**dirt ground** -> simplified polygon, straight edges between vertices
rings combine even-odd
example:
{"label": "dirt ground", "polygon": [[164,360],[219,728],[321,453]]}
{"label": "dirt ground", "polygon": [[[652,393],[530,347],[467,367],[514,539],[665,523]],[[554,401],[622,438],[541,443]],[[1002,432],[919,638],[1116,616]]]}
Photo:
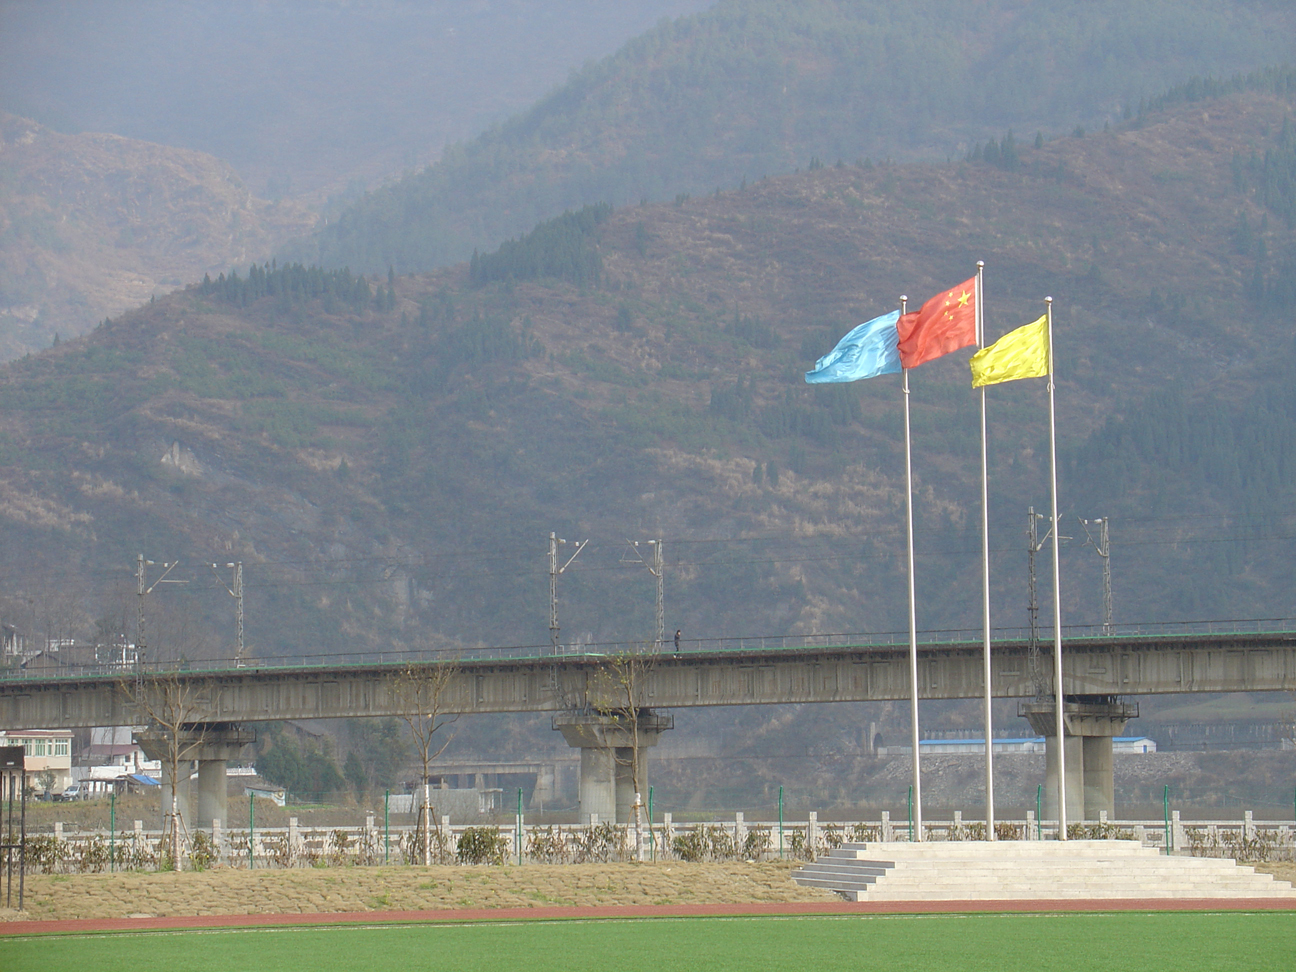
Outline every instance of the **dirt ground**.
{"label": "dirt ground", "polygon": [[[453,909],[539,908],[548,906],[671,905],[824,902],[839,900],[830,892],[796,886],[789,877],[793,862],[687,864],[675,861],[653,864],[538,865],[490,867],[375,867],[244,870],[221,867],[202,872],[136,872],[89,875],[32,875],[27,878],[25,912],[0,908],[0,921],[260,914],[292,914]],[[1296,884],[1296,863],[1256,864],[1257,870]]]}
{"label": "dirt ground", "polygon": [[567,865],[312,868],[259,870],[220,868],[199,872],[27,876],[24,918],[36,919],[111,918],[154,916],[385,911],[406,911],[451,908],[542,907],[552,905],[728,904],[762,902],[809,902],[838,900],[831,892],[798,887],[789,878],[793,862],[691,864],[673,862],[653,864],[622,863]]}

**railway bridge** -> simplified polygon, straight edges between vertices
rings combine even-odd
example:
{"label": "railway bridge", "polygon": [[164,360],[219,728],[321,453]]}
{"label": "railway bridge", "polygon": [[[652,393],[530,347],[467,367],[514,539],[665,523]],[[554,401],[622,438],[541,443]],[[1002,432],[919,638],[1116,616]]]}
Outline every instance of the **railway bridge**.
{"label": "railway bridge", "polygon": [[[589,645],[555,652],[548,647],[475,648],[452,657],[395,653],[255,659],[239,668],[230,660],[131,669],[5,670],[0,673],[0,726],[15,729],[154,724],[139,740],[153,759],[166,741],[155,716],[169,697],[193,743],[188,757],[198,762],[198,825],[225,818],[225,766],[254,738],[247,724],[263,721],[400,715],[419,708],[408,689],[412,673],[444,672],[437,705],[445,713],[551,712],[555,729],[581,751],[581,814],[624,820],[633,789],[629,768],[631,747],[646,751],[674,721],[669,711],[699,706],[901,700],[910,698],[907,635],[826,635],[688,641],[680,652],[636,644]],[[1101,809],[1112,813],[1112,740],[1136,714],[1140,694],[1296,691],[1296,622],[1233,622],[1226,631],[1191,625],[1136,626],[1107,635],[1071,628],[1063,646],[1064,739],[1069,819],[1095,819]],[[1022,699],[1018,709],[1046,739],[1048,771],[1056,781],[1057,750],[1052,665],[1023,637],[1008,635],[992,643],[991,692],[996,697]],[[928,633],[918,648],[919,699],[983,698],[982,643],[967,632]],[[628,706],[624,689],[629,680],[637,703]]]}

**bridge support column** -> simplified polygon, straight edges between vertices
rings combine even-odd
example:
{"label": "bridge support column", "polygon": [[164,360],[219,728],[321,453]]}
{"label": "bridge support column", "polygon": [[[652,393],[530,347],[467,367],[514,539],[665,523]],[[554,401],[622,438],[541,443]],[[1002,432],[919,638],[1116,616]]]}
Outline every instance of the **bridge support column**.
{"label": "bridge support column", "polygon": [[647,780],[647,749],[657,744],[661,733],[673,727],[673,717],[659,715],[647,710],[640,710],[637,729],[626,716],[618,714],[565,714],[553,717],[553,727],[561,732],[569,745],[581,750],[579,793],[581,819],[586,822],[591,814],[597,814],[600,822],[628,822],[632,815],[634,789],[633,766],[637,740],[641,797],[646,800]]}
{"label": "bridge support column", "polygon": [[227,822],[227,780],[226,775],[227,759],[200,759],[198,763],[197,784],[197,811],[196,826],[203,828],[210,828],[215,820]]}
{"label": "bridge support column", "polygon": [[556,770],[554,764],[541,764],[537,770],[536,780],[530,803],[532,809],[543,810],[546,803],[552,805],[555,799],[556,789]]}
{"label": "bridge support column", "polygon": [[[1123,731],[1128,720],[1138,717],[1138,704],[1118,702],[1115,697],[1067,697],[1063,711],[1064,733],[1062,742],[1066,771],[1066,814],[1069,822],[1098,820],[1102,811],[1114,817],[1114,767],[1112,739]],[[1046,769],[1043,811],[1044,818],[1056,820],[1058,816],[1057,795],[1059,742],[1056,735],[1055,704],[1052,700],[1026,702],[1019,704],[1019,714],[1028,719],[1034,731],[1045,737]]]}
{"label": "bridge support column", "polygon": [[[152,727],[134,737],[149,760],[160,760],[163,771],[160,816],[163,825],[170,806],[172,789],[176,789],[180,816],[188,827],[210,829],[215,819],[228,823],[226,767],[228,760],[237,759],[244,747],[255,741],[255,731],[234,725],[194,726],[182,728],[174,749],[170,732]],[[194,760],[198,765],[197,796],[197,817],[190,817],[191,798],[189,780]],[[179,780],[171,780],[171,763],[173,755],[178,755]]]}
{"label": "bridge support column", "polygon": [[[1083,739],[1066,735],[1063,742],[1063,749],[1065,754],[1067,818],[1069,822],[1077,822],[1084,819],[1084,794]],[[1057,821],[1058,817],[1058,759],[1059,748],[1057,738],[1055,734],[1045,736],[1046,766],[1042,812],[1044,819]]]}
{"label": "bridge support column", "polygon": [[[1114,780],[1113,735],[1083,737],[1083,776],[1085,819],[1097,820],[1104,811],[1110,819],[1115,817],[1114,798]],[[1117,731],[1123,731],[1124,721]]]}

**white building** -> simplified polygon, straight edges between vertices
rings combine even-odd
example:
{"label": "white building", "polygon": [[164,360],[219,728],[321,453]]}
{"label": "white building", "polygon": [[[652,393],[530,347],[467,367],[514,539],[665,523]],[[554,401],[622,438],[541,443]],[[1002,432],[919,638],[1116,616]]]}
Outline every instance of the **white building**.
{"label": "white building", "polygon": [[147,760],[142,750],[134,741],[134,734],[141,731],[143,727],[118,726],[114,727],[93,727],[90,732],[90,744],[83,756],[83,761],[74,767],[72,773],[74,778],[86,784],[86,792],[97,794],[124,787],[127,778],[131,776],[147,776],[157,779],[161,774],[161,762]]}

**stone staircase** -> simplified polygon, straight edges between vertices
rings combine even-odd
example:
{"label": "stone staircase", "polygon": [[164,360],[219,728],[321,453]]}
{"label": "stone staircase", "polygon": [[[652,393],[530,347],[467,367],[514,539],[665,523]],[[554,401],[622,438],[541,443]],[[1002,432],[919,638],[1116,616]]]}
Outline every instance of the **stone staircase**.
{"label": "stone staircase", "polygon": [[1065,841],[986,841],[846,844],[792,873],[798,885],[830,889],[853,901],[1217,898],[1292,898],[1296,903],[1296,893],[1291,884],[1228,859],[1169,856],[1135,841],[1105,840]]}

